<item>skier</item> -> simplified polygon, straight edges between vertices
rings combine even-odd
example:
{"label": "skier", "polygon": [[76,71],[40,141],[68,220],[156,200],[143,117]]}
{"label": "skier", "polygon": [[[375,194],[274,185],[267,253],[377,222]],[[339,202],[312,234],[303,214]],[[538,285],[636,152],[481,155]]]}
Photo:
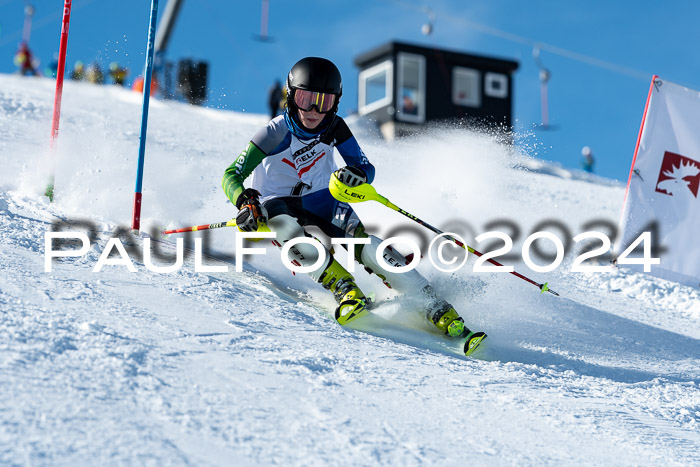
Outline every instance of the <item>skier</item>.
{"label": "skier", "polygon": [[584,171],[591,173],[593,172],[594,164],[594,160],[590,146],[584,146],[581,152],[582,154],[581,165]]}
{"label": "skier", "polygon": [[19,68],[17,72],[25,76],[29,75],[32,76],[40,76],[36,69],[37,64],[26,42],[21,42],[14,58],[14,64]]}
{"label": "skier", "polygon": [[104,84],[104,74],[100,66],[97,62],[95,62],[89,66],[86,72],[85,78],[89,82],[95,84]]}
{"label": "skier", "polygon": [[109,71],[108,73],[114,84],[122,86],[125,86],[125,81],[128,74],[128,69],[124,67],[120,67],[117,62],[112,62],[109,66]]}
{"label": "skier", "polygon": [[56,78],[57,74],[58,64],[58,54],[57,52],[53,54],[52,60],[47,66],[44,70],[44,75],[45,77]]}
{"label": "skier", "polygon": [[84,63],[79,60],[75,62],[73,69],[70,75],[70,79],[77,81],[81,81],[85,79],[85,72]]}
{"label": "skier", "polygon": [[[427,319],[448,336],[468,337],[465,350],[469,355],[486,335],[471,332],[453,307],[438,297],[426,279],[415,270],[399,274],[378,263],[376,253],[381,240],[375,236],[367,234],[359,218],[350,206],[333,198],[328,187],[333,173],[341,182],[351,187],[373,182],[375,169],[364,154],[344,120],[336,114],[342,93],[342,80],[339,70],[331,61],[316,57],[307,57],[296,63],[288,74],[286,110],[257,132],[245,149],[226,170],[222,182],[223,189],[228,198],[239,210],[235,221],[241,231],[255,232],[264,224],[276,234],[276,245],[280,247],[291,239],[305,236],[304,226],[316,226],[331,237],[369,238],[370,244],[358,244],[353,249],[357,261],[401,293],[419,291],[426,304]],[[370,301],[356,284],[353,276],[326,250],[327,263],[309,274],[311,278],[333,293],[339,305],[335,313],[336,320],[342,325],[363,314]],[[317,262],[319,253],[313,245],[299,243],[289,250],[292,259],[302,266],[311,266]],[[396,249],[386,248],[384,258],[388,264],[403,265],[408,262]],[[347,165],[338,169],[332,159],[335,147]],[[246,189],[243,183],[252,173],[252,182]]]}
{"label": "skier", "polygon": [[268,94],[268,106],[270,110],[271,119],[274,119],[278,114],[281,106],[283,95],[281,84],[279,80],[275,80],[274,85],[269,89]]}

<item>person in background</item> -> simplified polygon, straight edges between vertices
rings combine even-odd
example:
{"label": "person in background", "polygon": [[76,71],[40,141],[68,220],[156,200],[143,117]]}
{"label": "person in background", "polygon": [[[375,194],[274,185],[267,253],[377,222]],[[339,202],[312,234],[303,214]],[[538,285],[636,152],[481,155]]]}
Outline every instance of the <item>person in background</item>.
{"label": "person in background", "polygon": [[57,76],[58,62],[58,53],[54,53],[53,56],[52,60],[47,66],[44,70],[44,76],[52,78],[54,78]]}
{"label": "person in background", "polygon": [[117,62],[111,62],[109,68],[109,75],[113,82],[113,83],[121,86],[125,86],[125,81],[128,74],[128,68],[120,67]]}
{"label": "person in background", "polygon": [[[133,81],[131,89],[136,92],[143,93],[144,87],[144,78],[141,76],[139,76]],[[154,96],[160,87],[154,75],[151,80],[150,96]]]}
{"label": "person in background", "polygon": [[581,151],[582,155],[581,165],[584,171],[592,173],[594,168],[594,160],[590,146],[584,146]]}
{"label": "person in background", "polygon": [[402,104],[402,112],[409,115],[418,115],[418,110],[416,105],[410,94],[406,93],[403,97]]}
{"label": "person in background", "polygon": [[281,104],[283,97],[283,93],[280,81],[276,80],[273,86],[269,89],[268,96],[268,104],[270,111],[270,118],[273,119],[278,115],[281,108]]}
{"label": "person in background", "polygon": [[282,90],[282,98],[279,103],[279,108],[282,113],[283,113],[286,107],[287,97],[287,87],[283,85]]}
{"label": "person in background", "polygon": [[81,81],[85,79],[85,72],[84,65],[82,61],[78,60],[79,61],[76,61],[70,74],[70,79],[77,81]]}
{"label": "person in background", "polygon": [[39,74],[36,69],[38,62],[36,62],[26,42],[21,42],[14,58],[14,63],[18,68],[19,73],[25,76],[29,75],[34,76],[38,76]]}
{"label": "person in background", "polygon": [[87,70],[86,74],[86,78],[88,82],[95,84],[104,84],[104,74],[101,68],[97,62],[93,62]]}

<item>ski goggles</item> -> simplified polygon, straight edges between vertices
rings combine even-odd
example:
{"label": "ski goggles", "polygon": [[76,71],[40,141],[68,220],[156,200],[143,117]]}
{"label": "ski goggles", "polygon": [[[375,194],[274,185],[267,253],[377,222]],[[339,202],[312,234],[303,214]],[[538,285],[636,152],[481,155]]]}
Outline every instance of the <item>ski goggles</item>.
{"label": "ski goggles", "polygon": [[294,89],[294,104],[300,109],[304,111],[310,111],[315,106],[319,113],[327,113],[333,108],[336,100],[336,95],[332,93],[327,93],[311,91],[300,89]]}

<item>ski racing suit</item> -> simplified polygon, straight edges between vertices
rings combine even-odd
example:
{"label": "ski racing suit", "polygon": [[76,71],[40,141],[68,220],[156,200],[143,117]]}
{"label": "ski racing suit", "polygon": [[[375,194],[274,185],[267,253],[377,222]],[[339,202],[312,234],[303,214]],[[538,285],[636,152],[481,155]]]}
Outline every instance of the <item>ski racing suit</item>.
{"label": "ski racing suit", "polygon": [[[381,240],[375,236],[366,234],[362,223],[350,205],[334,199],[328,188],[331,175],[337,168],[333,156],[336,148],[347,165],[359,168],[366,174],[368,184],[374,180],[375,169],[363,152],[345,121],[336,115],[315,134],[301,128],[286,112],[271,120],[268,125],[257,132],[246,148],[225,171],[222,186],[228,198],[234,205],[244,189],[243,182],[252,174],[251,187],[260,192],[260,200],[268,214],[268,227],[275,233],[278,247],[294,238],[305,236],[304,226],[316,226],[332,238],[369,237],[370,243],[354,247],[354,258],[401,293],[422,291],[429,283],[416,269],[402,274],[391,271],[389,264],[406,265],[406,259],[394,248],[385,248],[384,263],[380,266],[375,256]],[[318,251],[312,245],[300,243],[289,250],[291,258],[303,266],[315,264],[318,259]],[[325,268],[322,266],[308,274],[318,283]],[[332,255],[327,251],[327,258],[332,261]]]}

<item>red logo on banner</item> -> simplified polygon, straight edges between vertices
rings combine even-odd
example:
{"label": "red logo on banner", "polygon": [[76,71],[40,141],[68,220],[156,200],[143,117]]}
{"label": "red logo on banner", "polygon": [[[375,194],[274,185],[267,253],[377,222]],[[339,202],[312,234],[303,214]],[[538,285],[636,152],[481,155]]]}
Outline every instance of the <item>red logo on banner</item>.
{"label": "red logo on banner", "polygon": [[665,151],[655,191],[661,193],[673,196],[686,196],[691,193],[697,199],[700,183],[700,162],[694,160],[677,154]]}

